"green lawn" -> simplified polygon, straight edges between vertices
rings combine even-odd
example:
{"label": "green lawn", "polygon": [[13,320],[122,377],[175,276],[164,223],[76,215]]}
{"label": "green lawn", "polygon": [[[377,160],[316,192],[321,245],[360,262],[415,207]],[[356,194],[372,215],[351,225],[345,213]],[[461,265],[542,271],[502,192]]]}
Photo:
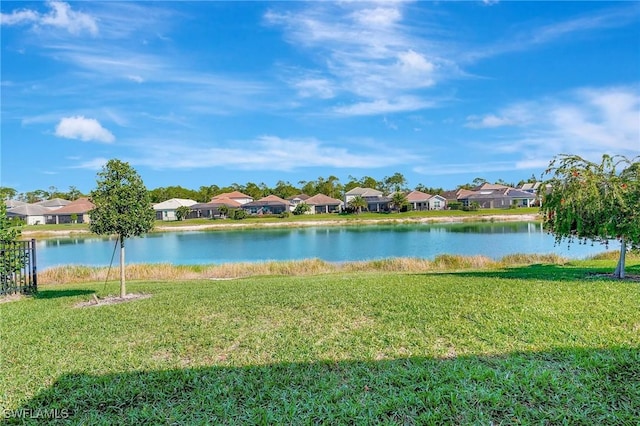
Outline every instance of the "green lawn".
{"label": "green lawn", "polygon": [[[613,269],[612,261],[591,261],[566,265],[536,265],[500,270],[418,274],[353,273],[298,277],[256,277],[232,281],[129,282],[128,291],[153,294],[151,298],[114,305],[76,309],[75,303],[117,292],[117,283],[42,287],[38,297],[0,304],[2,367],[0,401],[5,417],[21,412],[42,418],[26,419],[26,423],[42,423],[47,414],[69,415],[79,424],[304,424],[315,423],[342,424],[636,424],[640,416],[640,282],[616,282],[592,274]],[[640,275],[640,262],[634,259],[627,272]],[[9,422],[21,423],[25,419],[7,418]]]}

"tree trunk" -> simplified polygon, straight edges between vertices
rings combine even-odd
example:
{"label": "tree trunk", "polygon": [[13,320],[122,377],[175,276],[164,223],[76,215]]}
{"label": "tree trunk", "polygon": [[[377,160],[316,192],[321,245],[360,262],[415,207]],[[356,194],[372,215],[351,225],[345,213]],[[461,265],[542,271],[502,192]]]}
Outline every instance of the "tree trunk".
{"label": "tree trunk", "polygon": [[124,237],[120,235],[120,298],[124,298],[126,295],[125,272],[125,252]]}
{"label": "tree trunk", "polygon": [[626,241],[623,237],[621,240],[621,246],[618,264],[614,272],[614,275],[616,278],[623,279],[625,278],[625,274],[626,252]]}

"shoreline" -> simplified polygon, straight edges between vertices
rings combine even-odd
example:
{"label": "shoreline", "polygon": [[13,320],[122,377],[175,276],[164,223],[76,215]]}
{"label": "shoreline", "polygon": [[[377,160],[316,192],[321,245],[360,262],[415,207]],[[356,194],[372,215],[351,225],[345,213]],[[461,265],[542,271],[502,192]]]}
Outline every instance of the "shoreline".
{"label": "shoreline", "polygon": [[[407,224],[424,224],[478,222],[517,222],[540,221],[540,214],[534,214],[473,215],[461,216],[447,216],[399,218],[363,219],[353,219],[347,220],[333,219],[295,221],[270,222],[258,223],[254,222],[246,223],[239,223],[235,221],[227,221],[220,223],[189,225],[186,220],[184,225],[157,226],[150,232],[179,232],[202,231],[241,230],[246,229],[279,228],[316,227],[341,226]],[[36,238],[53,238],[96,235],[85,229],[67,230],[63,228],[53,230],[22,230],[22,237]]]}

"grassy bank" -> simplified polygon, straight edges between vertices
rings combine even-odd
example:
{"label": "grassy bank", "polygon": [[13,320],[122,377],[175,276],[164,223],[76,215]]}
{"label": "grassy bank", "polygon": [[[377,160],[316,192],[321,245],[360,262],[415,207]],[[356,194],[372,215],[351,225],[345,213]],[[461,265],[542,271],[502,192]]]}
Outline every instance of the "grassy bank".
{"label": "grassy bank", "polygon": [[[37,297],[0,304],[2,344],[2,388],[0,393],[4,414],[53,412],[82,424],[237,423],[264,424],[353,423],[422,424],[427,423],[480,424],[501,423],[631,424],[640,417],[640,285],[635,281],[616,282],[597,275],[614,267],[612,260],[592,260],[561,265],[543,263],[494,269],[420,273],[376,272],[342,272],[308,276],[259,276],[228,281],[197,280],[129,282],[129,291],[151,294],[151,298],[114,305],[78,308],[77,303],[117,292],[117,283],[89,283],[43,287]],[[630,261],[630,273],[640,274],[640,261]],[[27,419],[27,423],[43,423],[41,419]]]}

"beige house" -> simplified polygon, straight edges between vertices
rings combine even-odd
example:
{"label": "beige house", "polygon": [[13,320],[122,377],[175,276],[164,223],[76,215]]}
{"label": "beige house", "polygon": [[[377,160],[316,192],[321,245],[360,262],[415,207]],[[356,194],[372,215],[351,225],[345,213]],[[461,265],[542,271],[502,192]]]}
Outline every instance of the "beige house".
{"label": "beige house", "polygon": [[51,211],[47,216],[46,223],[51,224],[80,223],[87,223],[90,221],[89,212],[96,206],[86,198],[80,198],[64,206]]}
{"label": "beige house", "polygon": [[178,208],[183,206],[190,207],[198,203],[194,200],[188,199],[184,199],[174,198],[160,203],[154,204],[153,208],[156,212],[156,220],[170,221],[177,220],[176,212]]}
{"label": "beige house", "polygon": [[338,212],[341,210],[343,204],[342,201],[322,194],[318,194],[308,198],[305,202],[311,207],[309,214],[331,213]]}

